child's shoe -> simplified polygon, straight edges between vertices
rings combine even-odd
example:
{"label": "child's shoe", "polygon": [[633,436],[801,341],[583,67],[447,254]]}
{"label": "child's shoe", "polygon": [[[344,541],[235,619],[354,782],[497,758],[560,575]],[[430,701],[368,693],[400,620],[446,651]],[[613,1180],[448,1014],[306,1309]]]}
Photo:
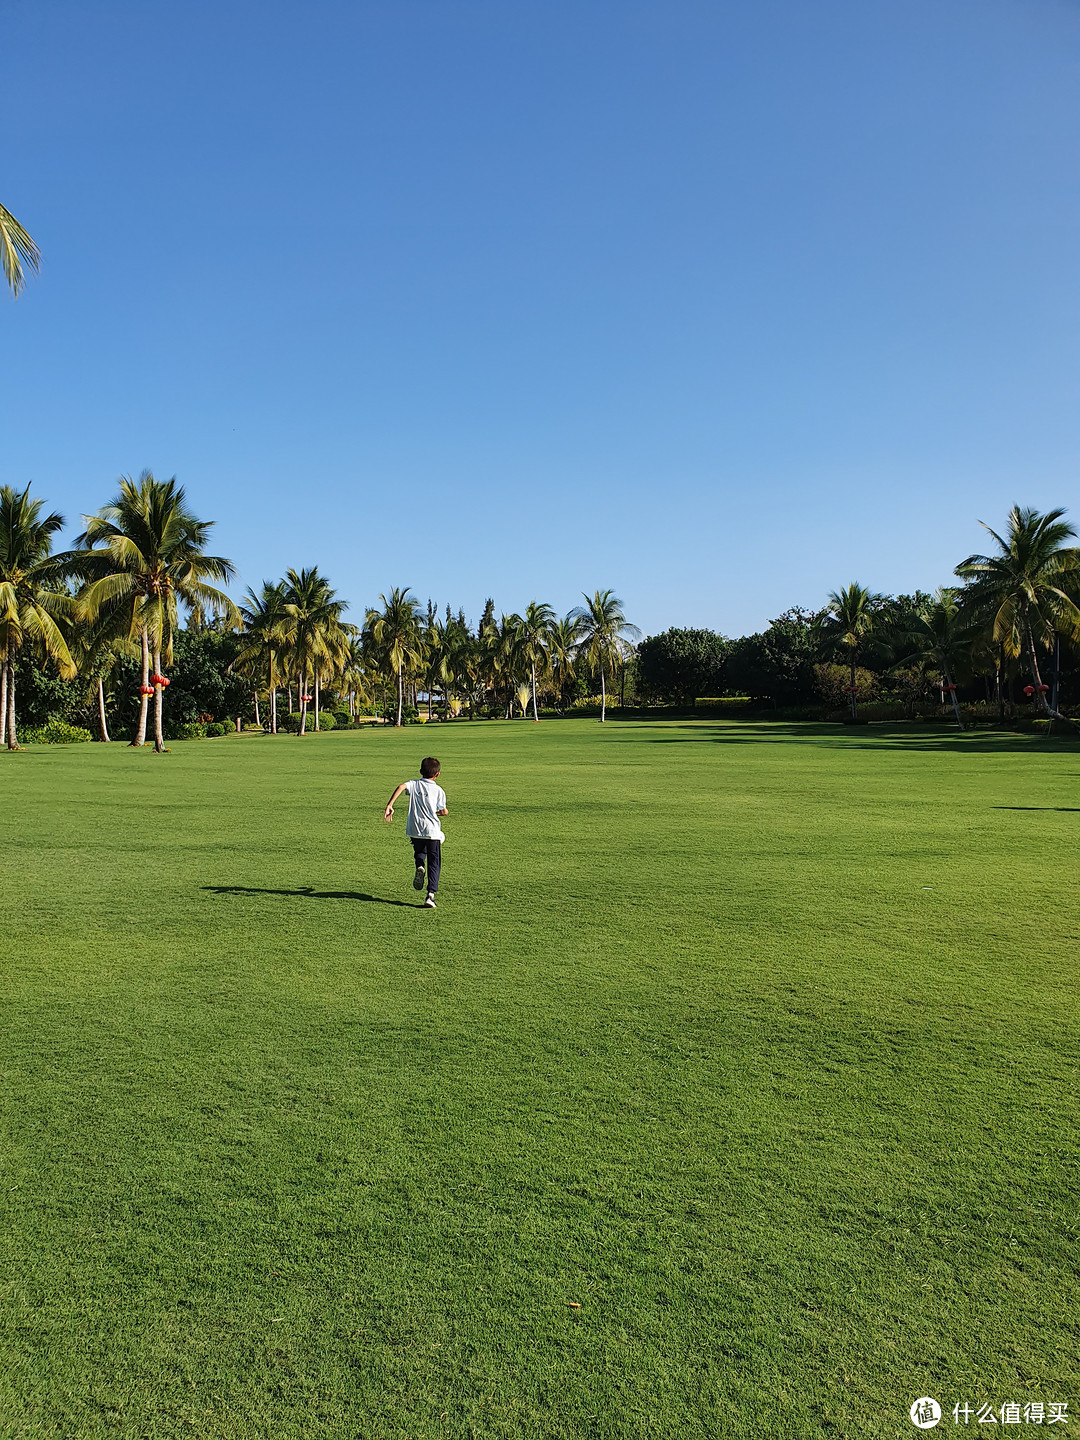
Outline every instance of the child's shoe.
{"label": "child's shoe", "polygon": [[424,908],[436,908],[436,902],[435,895],[429,892],[424,903]]}
{"label": "child's shoe", "polygon": [[424,888],[426,881],[426,873],[424,867],[423,866],[416,868],[413,884],[413,888],[418,891]]}

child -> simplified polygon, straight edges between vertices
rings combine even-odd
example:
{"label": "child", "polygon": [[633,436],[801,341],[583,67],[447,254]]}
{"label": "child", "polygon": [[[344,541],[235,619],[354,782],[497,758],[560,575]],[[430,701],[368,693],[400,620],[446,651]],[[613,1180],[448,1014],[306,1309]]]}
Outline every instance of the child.
{"label": "child", "polygon": [[427,893],[424,908],[435,908],[441,865],[441,843],[445,838],[439,820],[448,814],[446,795],[436,782],[440,772],[440,762],[432,756],[422,759],[420,768],[421,778],[407,781],[397,786],[386,806],[384,817],[387,823],[392,822],[394,801],[405,791],[409,797],[409,809],[405,835],[412,840],[416,868],[413,884],[417,891],[425,886],[425,861]]}

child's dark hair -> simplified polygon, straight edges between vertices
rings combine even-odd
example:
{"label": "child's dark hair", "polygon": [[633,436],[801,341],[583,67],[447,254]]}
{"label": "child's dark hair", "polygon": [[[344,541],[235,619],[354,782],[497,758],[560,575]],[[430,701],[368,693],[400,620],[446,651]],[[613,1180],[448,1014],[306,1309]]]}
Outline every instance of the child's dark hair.
{"label": "child's dark hair", "polygon": [[439,760],[433,757],[426,757],[421,761],[420,772],[422,778],[429,779],[437,777],[441,769]]}

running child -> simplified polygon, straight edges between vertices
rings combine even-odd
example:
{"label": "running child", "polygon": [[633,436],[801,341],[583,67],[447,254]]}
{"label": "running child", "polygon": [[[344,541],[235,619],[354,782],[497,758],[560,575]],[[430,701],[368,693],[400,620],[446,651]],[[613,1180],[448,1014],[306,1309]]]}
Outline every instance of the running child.
{"label": "running child", "polygon": [[440,772],[440,762],[433,757],[426,757],[421,762],[419,779],[413,779],[398,785],[391,796],[384,813],[386,823],[392,822],[394,801],[404,792],[409,796],[409,809],[405,833],[412,842],[415,862],[414,890],[428,888],[424,908],[435,908],[441,867],[441,844],[445,837],[439,820],[448,814],[446,795],[436,782]]}

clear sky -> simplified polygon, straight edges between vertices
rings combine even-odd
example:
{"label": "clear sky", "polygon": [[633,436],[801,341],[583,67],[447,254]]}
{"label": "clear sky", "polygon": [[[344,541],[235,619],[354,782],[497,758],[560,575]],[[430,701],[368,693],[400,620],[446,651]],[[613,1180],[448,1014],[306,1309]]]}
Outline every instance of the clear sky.
{"label": "clear sky", "polygon": [[566,610],[585,589],[612,587],[647,632],[682,623],[742,633],[852,580],[889,592],[939,585],[1013,502],[1080,508],[1080,4],[1060,0],[167,0],[0,0],[5,139],[0,196],[40,243],[45,263],[17,303],[0,298],[0,481],[33,487],[73,520],[110,499],[119,473],[177,474],[246,584],[317,563],[358,610],[396,583],[477,616],[488,593],[507,611],[539,598]]}

